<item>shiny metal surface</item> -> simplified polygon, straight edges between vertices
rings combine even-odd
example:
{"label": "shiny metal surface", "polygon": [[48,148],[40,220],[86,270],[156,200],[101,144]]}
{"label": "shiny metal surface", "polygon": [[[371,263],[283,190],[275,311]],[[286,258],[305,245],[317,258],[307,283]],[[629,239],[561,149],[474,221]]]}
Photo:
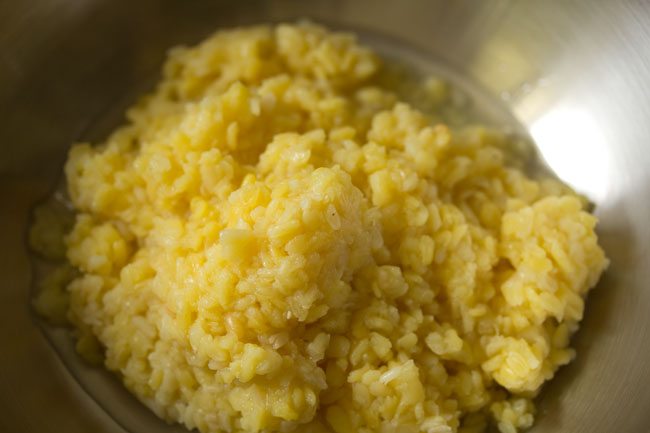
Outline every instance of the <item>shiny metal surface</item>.
{"label": "shiny metal surface", "polygon": [[196,41],[218,27],[309,17],[319,21],[394,37],[425,52],[478,83],[497,98],[501,98],[536,141],[545,158],[558,175],[594,200],[600,221],[599,234],[613,265],[590,297],[582,329],[574,340],[579,354],[575,362],[559,372],[540,397],[540,413],[533,432],[573,433],[650,432],[650,251],[650,26],[650,3],[639,0],[528,1],[502,0],[408,0],[397,2],[389,0],[277,0],[273,2],[197,0],[156,1],[88,0],[1,0],[0,5],[0,193],[0,403],[0,432],[119,432],[123,431],[71,378],[39,332],[29,314],[28,299],[30,272],[24,241],[29,208],[55,185],[67,146],[92,126],[92,134],[100,134],[115,125],[123,108],[152,83],[168,46]]}

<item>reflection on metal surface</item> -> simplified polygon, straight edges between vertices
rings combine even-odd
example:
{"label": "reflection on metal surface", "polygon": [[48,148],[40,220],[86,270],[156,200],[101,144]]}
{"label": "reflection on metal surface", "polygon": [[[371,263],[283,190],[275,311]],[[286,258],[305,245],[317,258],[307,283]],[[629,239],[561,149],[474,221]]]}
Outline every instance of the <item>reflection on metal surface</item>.
{"label": "reflection on metal surface", "polygon": [[594,202],[600,202],[605,199],[610,183],[609,151],[606,146],[604,137],[598,125],[588,112],[579,108],[567,107],[558,107],[545,113],[530,126],[530,132],[542,155],[548,164],[560,178]]}
{"label": "reflection on metal surface", "polygon": [[481,51],[477,54],[471,67],[473,71],[480,71],[480,83],[495,94],[499,94],[502,99],[506,101],[516,100],[530,92],[533,87],[530,82],[536,79],[537,72],[525,54],[520,51],[516,41],[504,39],[494,39],[483,46]]}

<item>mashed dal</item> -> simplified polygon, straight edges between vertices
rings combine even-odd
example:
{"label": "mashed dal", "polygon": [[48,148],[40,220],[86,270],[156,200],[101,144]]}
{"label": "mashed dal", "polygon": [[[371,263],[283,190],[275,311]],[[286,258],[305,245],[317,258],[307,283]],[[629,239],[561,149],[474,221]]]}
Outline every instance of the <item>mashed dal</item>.
{"label": "mashed dal", "polygon": [[[221,31],[195,47],[173,49],[157,89],[128,111],[128,121],[100,145],[78,144],[71,149],[65,171],[69,196],[78,214],[66,241],[66,257],[77,272],[65,289],[68,318],[78,329],[78,349],[89,357],[100,346],[102,360],[135,395],[162,418],[205,432],[480,433],[493,421],[503,433],[513,433],[534,423],[532,398],[557,369],[575,357],[568,341],[583,316],[584,298],[608,263],[594,233],[596,219],[586,211],[584,201],[556,180],[531,180],[510,161],[508,136],[479,128],[453,130],[398,99],[394,91],[373,81],[382,68],[379,58],[349,35],[332,33],[313,24],[268,26]],[[47,290],[36,301],[40,312],[63,302]],[[64,279],[61,272],[50,279],[59,283]]]}

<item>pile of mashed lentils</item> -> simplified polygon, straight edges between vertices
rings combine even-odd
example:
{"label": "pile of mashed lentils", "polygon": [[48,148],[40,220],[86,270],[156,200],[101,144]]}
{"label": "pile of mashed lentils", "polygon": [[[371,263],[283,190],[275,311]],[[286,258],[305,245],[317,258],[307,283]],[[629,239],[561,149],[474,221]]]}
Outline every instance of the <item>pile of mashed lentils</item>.
{"label": "pile of mashed lentils", "polygon": [[[378,84],[381,61],[349,35],[334,33],[312,24],[257,27],[220,31],[194,48],[173,49],[156,90],[128,111],[128,121],[100,145],[78,144],[71,149],[65,170],[69,197],[76,211],[75,225],[65,238],[65,256],[75,270],[64,290],[66,302],[46,290],[36,300],[37,309],[46,313],[60,307],[78,330],[78,349],[91,358],[98,347],[105,367],[119,374],[125,385],[160,417],[205,432],[478,433],[494,422],[503,433],[513,433],[533,424],[533,398],[557,369],[575,357],[568,341],[583,316],[584,298],[608,263],[593,231],[597,220],[585,210],[585,201],[555,180],[534,180],[508,161],[508,136],[478,128],[453,130],[400,100],[392,88]],[[50,278],[53,287],[67,279],[58,274]]]}

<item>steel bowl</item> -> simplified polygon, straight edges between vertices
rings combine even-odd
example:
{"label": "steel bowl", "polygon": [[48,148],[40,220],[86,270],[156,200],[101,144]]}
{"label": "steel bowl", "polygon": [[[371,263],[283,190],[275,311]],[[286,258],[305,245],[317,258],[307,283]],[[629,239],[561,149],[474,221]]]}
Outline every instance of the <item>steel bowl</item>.
{"label": "steel bowl", "polygon": [[81,364],[72,350],[56,343],[58,330],[41,331],[29,307],[31,269],[25,239],[30,209],[56,186],[68,146],[81,137],[97,139],[119,123],[123,110],[154,83],[167,49],[175,44],[196,42],[220,27],[306,18],[357,32],[394,53],[415,53],[429,59],[452,80],[457,80],[493,102],[486,114],[509,112],[522,130],[530,134],[545,160],[558,176],[593,200],[600,222],[598,233],[612,264],[589,298],[585,320],[573,343],[579,354],[573,363],[560,370],[538,398],[539,411],[533,432],[573,433],[650,432],[650,96],[650,3],[639,0],[546,0],[542,1],[480,0],[287,0],[263,1],[170,0],[6,0],[0,1],[0,195],[3,199],[0,223],[0,432],[158,432],[183,431],[156,419],[101,370]]}

